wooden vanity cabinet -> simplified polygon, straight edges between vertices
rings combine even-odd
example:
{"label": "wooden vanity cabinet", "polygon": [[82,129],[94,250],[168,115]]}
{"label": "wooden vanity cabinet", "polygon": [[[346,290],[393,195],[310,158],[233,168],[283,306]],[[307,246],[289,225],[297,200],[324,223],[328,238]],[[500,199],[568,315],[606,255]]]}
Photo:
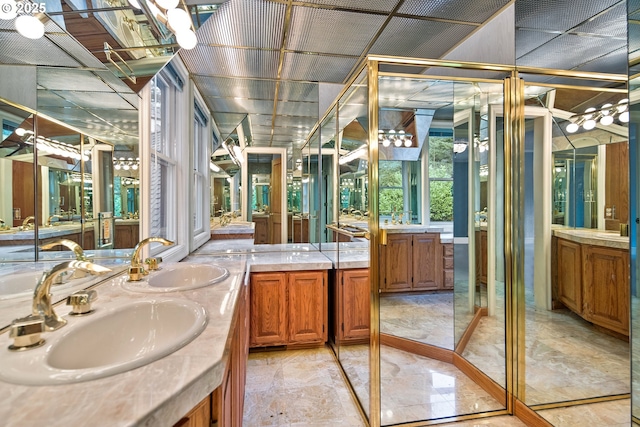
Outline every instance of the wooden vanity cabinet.
{"label": "wooden vanity cabinet", "polygon": [[583,249],[584,263],[583,316],[586,320],[625,335],[629,335],[629,256],[628,251],[598,246],[585,245]]}
{"label": "wooden vanity cabinet", "polygon": [[255,223],[254,238],[254,244],[269,244],[269,223],[267,215],[262,215],[260,216],[254,215],[251,220]]}
{"label": "wooden vanity cabinet", "polygon": [[488,262],[488,235],[486,230],[476,230],[475,232],[476,244],[475,242],[476,254],[476,279],[478,283],[487,284]]}
{"label": "wooden vanity cabinet", "polygon": [[197,405],[187,414],[176,423],[173,427],[211,427],[211,403],[212,399],[211,395],[209,395]]}
{"label": "wooden vanity cabinet", "polygon": [[370,293],[369,270],[367,267],[362,269],[354,269],[338,270],[336,273],[336,279],[334,283],[334,291],[336,308],[334,322],[334,334],[337,344],[358,343],[363,343],[369,341],[370,313]]}
{"label": "wooden vanity cabinet", "polygon": [[629,335],[629,254],[628,250],[578,243],[560,238],[553,237],[556,255],[555,260],[556,264],[553,269],[558,299],[568,308],[590,322],[597,325],[624,335]]}
{"label": "wooden vanity cabinet", "polygon": [[281,345],[322,344],[327,341],[327,332],[326,328],[328,312],[327,305],[327,271],[295,271],[293,272],[255,273],[251,274],[250,307],[250,347],[257,347]]}
{"label": "wooden vanity cabinet", "polygon": [[442,281],[442,289],[453,290],[454,288],[454,248],[453,243],[442,243],[442,254],[443,266],[442,270],[443,274]]}
{"label": "wooden vanity cabinet", "polygon": [[565,306],[576,313],[581,313],[583,308],[582,295],[582,256],[581,245],[577,243],[562,239],[557,239],[557,265],[562,267],[557,269],[558,297]]}
{"label": "wooden vanity cabinet", "polygon": [[119,224],[116,220],[115,227],[115,234],[114,249],[131,248],[135,247],[140,240],[139,233],[139,224]]}
{"label": "wooden vanity cabinet", "polygon": [[439,233],[400,233],[387,235],[387,244],[380,246],[380,288],[382,292],[397,292],[435,290],[446,289],[443,283],[443,252]]}

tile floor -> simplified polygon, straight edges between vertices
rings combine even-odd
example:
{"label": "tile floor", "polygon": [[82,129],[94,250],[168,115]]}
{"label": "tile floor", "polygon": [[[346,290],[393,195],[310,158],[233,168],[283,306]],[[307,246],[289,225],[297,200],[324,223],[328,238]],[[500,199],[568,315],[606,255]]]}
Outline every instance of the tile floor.
{"label": "tile floor", "polygon": [[[531,405],[589,398],[607,395],[630,393],[630,348],[629,343],[596,330],[593,326],[567,309],[550,311],[536,309],[530,302],[532,296],[527,293],[526,324],[526,403]],[[449,349],[453,348],[454,335],[459,336],[457,329],[468,324],[470,316],[464,314],[468,300],[457,293],[383,296],[380,303],[381,331],[425,343]],[[505,385],[504,308],[499,308],[494,316],[483,317],[463,352],[463,356],[501,385]],[[498,307],[503,307],[503,298],[498,294]],[[454,304],[456,309],[454,322]]]}
{"label": "tile floor", "polygon": [[[292,427],[339,426],[366,426],[348,389],[330,349],[326,348],[251,353],[248,362],[243,426],[288,426]],[[396,351],[384,351],[382,373],[385,378],[395,378],[395,382],[383,386],[383,396],[385,388],[395,395],[383,403],[382,423],[400,422],[400,418],[390,418],[387,410],[399,414],[422,416],[428,414],[443,416],[451,414],[451,410],[470,408],[468,403],[480,402],[483,406],[477,407],[479,411],[490,409],[493,402],[478,398],[482,395],[449,365]],[[616,427],[629,426],[630,399],[541,411],[542,415],[555,426],[578,427],[588,425],[600,427]],[[447,426],[466,427],[484,426],[505,427],[523,427],[523,423],[513,416],[497,416],[469,421],[442,424]],[[402,389],[409,390],[410,399],[404,400],[398,395]],[[427,381],[419,372],[429,372],[431,381]],[[428,369],[419,366],[428,363]]]}

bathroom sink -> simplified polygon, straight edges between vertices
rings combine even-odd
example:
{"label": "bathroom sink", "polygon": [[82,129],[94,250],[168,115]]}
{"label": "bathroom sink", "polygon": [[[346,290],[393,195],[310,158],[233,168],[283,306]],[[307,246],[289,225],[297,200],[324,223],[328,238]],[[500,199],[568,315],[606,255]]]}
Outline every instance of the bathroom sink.
{"label": "bathroom sink", "polygon": [[229,274],[227,269],[220,266],[209,264],[181,263],[172,263],[161,265],[161,269],[151,273],[143,280],[135,282],[123,282],[123,288],[133,291],[157,293],[182,291],[200,288],[212,285],[220,282],[227,278]]}
{"label": "bathroom sink", "polygon": [[[33,293],[36,286],[44,272],[36,270],[12,274],[0,275],[0,302],[9,300],[13,301],[17,299],[29,299],[33,297]],[[64,283],[56,284],[52,287],[52,294],[56,295],[60,291],[66,290],[79,284],[81,282],[75,279],[66,278]]]}
{"label": "bathroom sink", "polygon": [[9,352],[4,345],[0,350],[0,379],[12,383],[30,385],[45,385],[73,383],[97,379],[132,370],[157,360],[174,352],[189,343],[203,331],[207,322],[207,315],[203,306],[188,300],[165,299],[137,301],[105,310],[90,317],[70,319],[68,326],[56,333],[44,334],[45,346],[22,352]]}

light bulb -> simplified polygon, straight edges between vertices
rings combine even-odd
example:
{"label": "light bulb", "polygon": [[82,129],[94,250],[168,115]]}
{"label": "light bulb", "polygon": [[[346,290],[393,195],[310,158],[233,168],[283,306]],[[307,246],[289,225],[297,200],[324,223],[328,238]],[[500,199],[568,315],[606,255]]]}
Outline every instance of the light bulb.
{"label": "light bulb", "polygon": [[596,127],[596,121],[592,119],[591,119],[584,121],[583,125],[582,125],[585,130],[590,130]]}
{"label": "light bulb", "polygon": [[123,163],[122,169],[125,170],[129,170],[130,168],[129,164],[125,163],[124,165]]}
{"label": "light bulb", "polygon": [[15,131],[16,135],[18,135],[20,137],[24,136],[26,134],[26,130],[23,128],[17,128]]}
{"label": "light bulb", "polygon": [[[585,110],[585,113],[590,113],[595,111],[595,109],[594,107],[590,107]],[[585,114],[584,117],[587,120],[591,119],[593,116],[593,114]]]}
{"label": "light bulb", "polygon": [[177,7],[179,3],[179,0],[155,0],[155,3],[160,7],[166,10],[172,9]]}
{"label": "light bulb", "polygon": [[131,169],[136,170],[138,169],[138,165],[137,163],[133,163],[133,166],[132,164]]}
{"label": "light bulb", "polygon": [[401,138],[395,138],[394,140],[394,144],[396,147],[400,147],[401,146],[403,142]]}
{"label": "light bulb", "polygon": [[571,123],[567,125],[566,130],[569,133],[574,133],[579,129],[579,125],[576,123]]}
{"label": "light bulb", "polygon": [[619,113],[621,113],[627,110],[629,101],[626,97],[625,99],[620,100],[616,108]]}
{"label": "light bulb", "polygon": [[197,44],[197,38],[195,34],[191,29],[186,29],[188,30],[183,30],[176,33],[176,40],[182,49],[188,50],[193,49]]}
{"label": "light bulb", "polygon": [[606,103],[608,104],[604,104],[601,108],[601,111],[604,116],[609,115],[611,112],[610,107],[611,109],[612,105],[611,103]]}
{"label": "light bulb", "polygon": [[609,125],[613,123],[614,121],[614,119],[612,115],[604,115],[600,120],[600,124],[605,125]]}
{"label": "light bulb", "polygon": [[404,142],[404,146],[407,147],[407,148],[412,146],[412,142],[411,138],[407,137],[405,137]]}
{"label": "light bulb", "polygon": [[44,34],[45,30],[44,25],[39,19],[34,16],[30,15],[21,15],[16,18],[15,22],[15,26],[18,32],[23,36],[30,39],[37,39],[41,38]]}
{"label": "light bulb", "polygon": [[391,143],[390,139],[388,138],[384,138],[382,141],[383,148],[384,147],[389,147]]}
{"label": "light bulb", "polygon": [[628,123],[630,118],[629,115],[629,111],[624,111],[624,112],[620,114],[619,118],[620,122],[627,123]]}
{"label": "light bulb", "polygon": [[115,163],[114,165],[114,169],[119,170],[121,169],[121,167],[120,163]]}
{"label": "light bulb", "polygon": [[191,18],[187,12],[183,9],[179,8],[174,8],[167,11],[167,17],[169,24],[175,33],[190,29],[192,23]]}

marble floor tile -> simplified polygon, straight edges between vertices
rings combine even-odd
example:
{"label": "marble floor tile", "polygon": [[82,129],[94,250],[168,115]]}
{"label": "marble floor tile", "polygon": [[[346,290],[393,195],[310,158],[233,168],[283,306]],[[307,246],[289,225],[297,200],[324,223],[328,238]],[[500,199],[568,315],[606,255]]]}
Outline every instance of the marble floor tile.
{"label": "marble floor tile", "polygon": [[631,426],[630,407],[630,399],[623,399],[614,401],[596,403],[585,405],[581,405],[563,408],[552,409],[539,411],[538,413],[552,424],[559,427],[568,426],[587,426],[608,427]]}

